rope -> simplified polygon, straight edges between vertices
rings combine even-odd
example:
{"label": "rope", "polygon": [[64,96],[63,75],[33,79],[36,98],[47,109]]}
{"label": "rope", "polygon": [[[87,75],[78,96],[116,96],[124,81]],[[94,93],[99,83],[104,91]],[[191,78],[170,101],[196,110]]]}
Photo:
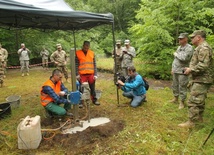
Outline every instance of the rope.
{"label": "rope", "polygon": [[69,122],[71,123],[71,120],[69,118],[64,124],[59,127],[55,129],[41,129],[41,132],[48,132],[46,131],[51,132],[56,131],[61,129],[63,127]]}
{"label": "rope", "polygon": [[57,131],[64,127],[67,123],[71,123],[71,121],[69,118],[66,122],[59,127],[54,129],[41,129],[41,132],[49,132],[53,134],[49,137],[45,137],[43,134],[43,139],[46,140],[50,140],[51,139],[56,135]]}
{"label": "rope", "polygon": [[[10,66],[5,68],[10,69],[21,68],[21,66]],[[39,64],[34,64],[28,66],[30,67],[41,66],[43,63],[37,63]],[[50,63],[54,63],[52,62],[47,62]]]}

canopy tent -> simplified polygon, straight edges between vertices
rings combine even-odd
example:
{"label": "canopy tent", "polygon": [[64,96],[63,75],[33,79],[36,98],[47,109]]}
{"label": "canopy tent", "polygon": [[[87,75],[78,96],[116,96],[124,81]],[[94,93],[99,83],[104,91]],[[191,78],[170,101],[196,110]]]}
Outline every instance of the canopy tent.
{"label": "canopy tent", "polygon": [[[62,30],[72,30],[72,31],[84,29],[89,29],[93,27],[105,24],[112,24],[113,46],[115,52],[114,22],[114,18],[111,13],[103,14],[94,13],[81,11],[75,11],[62,0],[0,0],[0,27],[17,28],[33,28],[42,29],[47,30],[45,29]],[[74,59],[71,63],[72,79],[72,89],[76,91],[75,69]],[[74,49],[76,49],[75,36],[74,34]],[[117,91],[117,100],[119,105],[118,88]],[[74,52],[71,52],[70,55],[74,54]],[[78,114],[75,114],[76,119]],[[75,109],[77,108],[75,105]]]}
{"label": "canopy tent", "polygon": [[104,24],[109,24],[113,23],[113,15],[110,13],[105,14],[101,14],[79,11],[75,11],[62,0],[6,0],[0,0],[0,26],[7,27],[12,28],[10,27],[21,28],[36,28],[43,29],[66,30],[72,30],[89,29],[96,26]]}

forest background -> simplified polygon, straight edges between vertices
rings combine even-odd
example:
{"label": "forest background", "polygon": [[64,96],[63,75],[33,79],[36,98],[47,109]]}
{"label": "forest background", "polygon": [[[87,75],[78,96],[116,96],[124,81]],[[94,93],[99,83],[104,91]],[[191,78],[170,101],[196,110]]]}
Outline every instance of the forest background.
{"label": "forest background", "polygon": [[[186,32],[190,34],[195,30],[202,29],[206,31],[208,35],[207,40],[214,48],[214,37],[213,33],[214,29],[214,1],[202,0],[204,1],[196,0],[125,0],[81,0],[64,0],[75,10],[99,13],[106,13],[110,12],[114,15],[115,25],[115,38],[123,41],[126,39],[131,39],[131,45],[136,48],[137,56],[142,61],[142,68],[138,71],[143,73],[145,76],[162,79],[171,79],[170,74],[171,64],[173,60],[173,54],[178,45],[178,40],[177,40],[179,33]],[[0,41],[3,47],[7,49],[9,53],[8,66],[14,66],[19,65],[17,50],[20,48],[20,43],[25,43],[27,48],[28,48],[32,51],[31,58],[31,64],[38,63],[41,59],[39,54],[44,46],[51,53],[56,50],[56,44],[61,43],[65,51],[69,53],[70,49],[74,47],[73,31],[58,31],[48,30],[24,29],[9,29],[2,28],[0,31]],[[104,25],[87,30],[82,30],[75,32],[77,49],[81,48],[83,41],[87,40],[91,41],[91,48],[96,54],[98,58],[104,56],[110,56],[113,48],[112,25]]]}

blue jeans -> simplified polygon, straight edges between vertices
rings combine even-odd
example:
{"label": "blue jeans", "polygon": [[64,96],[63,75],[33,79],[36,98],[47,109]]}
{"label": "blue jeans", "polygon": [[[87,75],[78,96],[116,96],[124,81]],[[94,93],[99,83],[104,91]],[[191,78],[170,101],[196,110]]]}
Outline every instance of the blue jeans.
{"label": "blue jeans", "polygon": [[128,91],[130,92],[123,92],[123,96],[128,98],[132,99],[131,104],[132,107],[136,107],[141,105],[141,104],[145,99],[145,95],[142,95],[138,96],[133,93],[133,91]]}

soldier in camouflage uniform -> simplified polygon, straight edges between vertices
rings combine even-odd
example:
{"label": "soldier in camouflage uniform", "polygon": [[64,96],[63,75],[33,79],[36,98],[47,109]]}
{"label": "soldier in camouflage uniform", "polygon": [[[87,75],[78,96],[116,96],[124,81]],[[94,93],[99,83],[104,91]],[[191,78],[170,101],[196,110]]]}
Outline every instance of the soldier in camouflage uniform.
{"label": "soldier in camouflage uniform", "polygon": [[23,44],[22,42],[21,47],[17,52],[18,53],[21,67],[22,76],[24,76],[25,68],[26,70],[26,75],[29,76],[29,65],[30,55],[31,51],[27,48],[26,49],[24,42]]}
{"label": "soldier in camouflage uniform", "polygon": [[120,56],[122,53],[122,51],[121,40],[117,40],[116,43],[115,51],[116,49],[115,53],[113,49],[112,54],[112,56],[115,60],[114,64],[113,71],[115,75],[115,83],[117,81],[117,77],[115,73],[121,74],[122,72],[121,65],[121,61]]}
{"label": "soldier in camouflage uniform", "polygon": [[123,76],[127,77],[128,75],[128,67],[133,66],[134,66],[133,63],[133,59],[136,55],[135,48],[130,45],[130,40],[126,40],[124,41],[125,47],[122,48],[122,52],[120,56],[121,62],[121,64]]}
{"label": "soldier in camouflage uniform", "polygon": [[7,60],[8,56],[8,51],[6,49],[2,48],[1,42],[0,44],[0,55],[2,58],[4,62],[3,68],[4,72],[3,77],[4,78],[6,77],[5,73],[6,75]]}
{"label": "soldier in camouflage uniform", "polygon": [[49,53],[45,48],[44,46],[42,50],[40,53],[40,54],[42,57],[42,65],[44,69],[48,69],[48,59]]}
{"label": "soldier in camouflage uniform", "polygon": [[188,34],[186,33],[181,33],[178,38],[179,39],[179,43],[180,45],[174,53],[174,60],[172,64],[172,68],[171,73],[173,76],[172,88],[174,96],[174,99],[170,102],[177,103],[178,101],[179,96],[181,100],[179,105],[179,109],[185,108],[184,107],[184,103],[186,99],[187,95],[187,89],[188,79],[188,75],[184,74],[183,72],[184,68],[189,66],[189,63],[191,59],[193,53],[193,49],[191,45],[189,44],[188,43]]}
{"label": "soldier in camouflage uniform", "polygon": [[61,44],[57,44],[57,50],[51,54],[50,59],[57,67],[59,69],[62,71],[67,82],[68,76],[68,70],[66,66],[67,62],[67,56],[65,51],[61,49],[63,48],[62,47]]}
{"label": "soldier in camouflage uniform", "polygon": [[203,114],[205,107],[205,101],[207,94],[208,90],[213,82],[213,70],[212,72],[213,66],[213,61],[212,57],[213,53],[211,48],[209,44],[205,41],[206,39],[206,33],[202,30],[196,30],[190,36],[192,40],[192,44],[196,46],[190,64],[188,68],[185,68],[185,70],[184,74],[191,74],[191,78],[190,97],[188,103],[189,115],[189,119],[187,122],[179,124],[178,126],[181,127],[185,127],[190,128],[195,126],[195,123],[202,122],[203,122]]}

